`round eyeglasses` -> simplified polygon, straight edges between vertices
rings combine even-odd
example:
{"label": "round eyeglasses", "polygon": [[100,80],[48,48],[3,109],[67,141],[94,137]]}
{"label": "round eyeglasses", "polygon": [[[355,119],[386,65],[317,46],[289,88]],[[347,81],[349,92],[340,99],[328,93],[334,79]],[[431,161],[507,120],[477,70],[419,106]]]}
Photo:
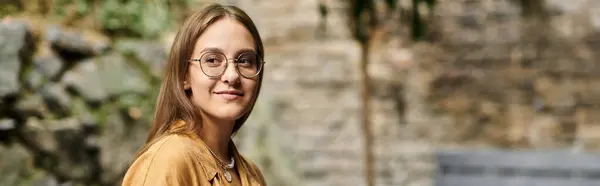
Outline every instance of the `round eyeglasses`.
{"label": "round eyeglasses", "polygon": [[[198,59],[191,59],[187,62],[199,62],[202,72],[207,76],[213,78],[219,77],[224,74],[224,73],[227,68],[229,61],[225,55],[219,52],[206,52]],[[253,52],[247,52],[241,54],[234,60],[235,68],[238,74],[246,78],[254,78],[259,75],[265,62],[262,60],[260,56]]]}

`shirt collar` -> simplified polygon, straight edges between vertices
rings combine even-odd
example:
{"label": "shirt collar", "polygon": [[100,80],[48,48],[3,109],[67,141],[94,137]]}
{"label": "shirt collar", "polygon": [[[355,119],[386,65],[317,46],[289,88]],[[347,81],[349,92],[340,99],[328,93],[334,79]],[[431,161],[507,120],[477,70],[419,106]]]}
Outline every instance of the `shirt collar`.
{"label": "shirt collar", "polygon": [[[210,181],[214,179],[218,173],[219,169],[221,168],[216,162],[213,156],[208,147],[200,137],[194,132],[190,132],[184,135],[190,137],[194,141],[200,146],[198,155],[197,155],[206,175],[207,180]],[[239,173],[241,179],[247,177],[252,184],[250,185],[259,185],[258,178],[256,174],[248,163],[248,162],[239,152],[234,142],[230,139],[229,145],[233,153],[236,164],[241,170]],[[178,120],[169,128],[175,128],[184,127],[186,121]],[[241,175],[245,173],[245,176]]]}

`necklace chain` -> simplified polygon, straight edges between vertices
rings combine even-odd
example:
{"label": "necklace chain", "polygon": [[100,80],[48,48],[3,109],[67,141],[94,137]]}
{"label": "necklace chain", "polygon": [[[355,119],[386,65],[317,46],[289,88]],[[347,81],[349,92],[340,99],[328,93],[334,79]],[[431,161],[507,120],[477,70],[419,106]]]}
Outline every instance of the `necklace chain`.
{"label": "necklace chain", "polygon": [[218,160],[222,167],[222,168],[226,170],[229,169],[233,168],[235,164],[235,161],[233,156],[230,157],[231,159],[229,164],[225,164],[224,161],[223,161],[212,151],[210,147],[207,146],[207,148],[214,157]]}
{"label": "necklace chain", "polygon": [[231,183],[232,181],[232,177],[231,173],[229,173],[228,169],[232,169],[233,168],[235,164],[235,160],[233,156],[231,156],[231,163],[229,164],[224,164],[222,160],[213,152],[211,148],[206,145],[207,148],[210,152],[217,160],[222,167],[223,171],[223,175],[227,181]]}

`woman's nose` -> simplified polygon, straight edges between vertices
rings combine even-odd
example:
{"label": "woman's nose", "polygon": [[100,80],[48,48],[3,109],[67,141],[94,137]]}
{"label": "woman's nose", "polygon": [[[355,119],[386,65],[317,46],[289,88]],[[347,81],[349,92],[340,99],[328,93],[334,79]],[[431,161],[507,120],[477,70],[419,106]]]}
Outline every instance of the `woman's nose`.
{"label": "woman's nose", "polygon": [[227,63],[225,71],[221,77],[221,79],[222,81],[232,85],[236,83],[239,83],[240,79],[240,76],[238,72],[237,73],[236,65],[235,61],[227,61]]}

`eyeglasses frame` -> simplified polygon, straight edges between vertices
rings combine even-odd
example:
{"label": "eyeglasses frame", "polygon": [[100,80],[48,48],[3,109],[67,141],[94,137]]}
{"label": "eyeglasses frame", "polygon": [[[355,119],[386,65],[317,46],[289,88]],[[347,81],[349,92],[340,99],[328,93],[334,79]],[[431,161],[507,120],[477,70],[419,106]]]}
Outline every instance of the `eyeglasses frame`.
{"label": "eyeglasses frame", "polygon": [[[248,52],[240,53],[236,58],[232,59],[228,59],[226,55],[221,52],[205,52],[199,57],[201,58],[193,58],[186,61],[189,62],[201,62],[203,56],[210,53],[216,53],[221,55],[225,57],[225,66],[222,72],[217,75],[213,76],[208,75],[204,70],[201,63],[200,65],[199,63],[202,72],[207,76],[211,78],[216,78],[220,77],[224,74],[227,69],[229,63],[234,63],[235,65],[236,72],[241,76],[245,78],[252,79],[257,77],[262,72],[264,65],[266,62],[257,54],[253,52]],[[257,56],[260,61],[256,63],[261,65],[256,74],[250,77],[248,77],[242,74],[239,70],[238,63],[237,65],[237,61],[242,55],[250,53],[251,53]],[[234,60],[234,62],[229,62],[230,60]]]}

